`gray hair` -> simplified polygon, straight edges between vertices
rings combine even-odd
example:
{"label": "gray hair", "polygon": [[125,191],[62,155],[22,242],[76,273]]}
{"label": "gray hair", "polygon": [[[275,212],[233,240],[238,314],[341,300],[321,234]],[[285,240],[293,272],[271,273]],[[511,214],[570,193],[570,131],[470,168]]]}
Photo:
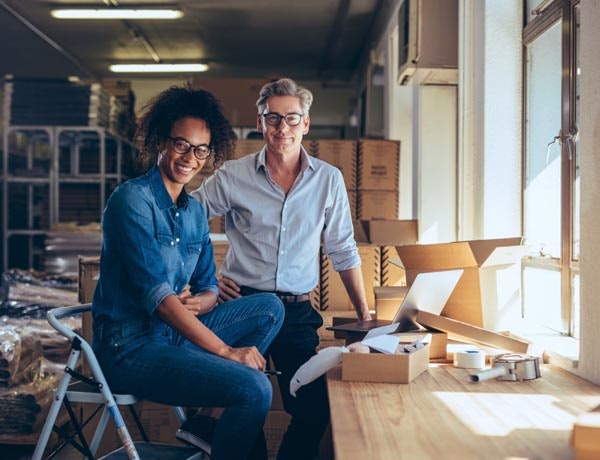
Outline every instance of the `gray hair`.
{"label": "gray hair", "polygon": [[311,91],[295,83],[292,79],[287,78],[283,78],[276,81],[265,84],[260,91],[259,98],[256,103],[258,109],[258,113],[262,114],[266,109],[268,99],[273,96],[293,96],[299,98],[304,116],[308,114],[313,100],[313,95]]}

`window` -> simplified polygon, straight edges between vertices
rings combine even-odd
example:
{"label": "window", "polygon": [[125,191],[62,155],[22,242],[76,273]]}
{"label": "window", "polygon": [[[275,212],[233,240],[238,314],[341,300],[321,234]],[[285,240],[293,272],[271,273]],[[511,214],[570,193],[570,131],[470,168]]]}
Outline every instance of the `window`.
{"label": "window", "polygon": [[527,23],[523,31],[525,96],[524,119],[524,138],[523,220],[526,242],[534,247],[537,255],[526,258],[523,274],[523,311],[527,321],[560,334],[578,337],[579,297],[578,261],[579,251],[579,184],[578,97],[579,79],[578,70],[579,0],[527,1]]}

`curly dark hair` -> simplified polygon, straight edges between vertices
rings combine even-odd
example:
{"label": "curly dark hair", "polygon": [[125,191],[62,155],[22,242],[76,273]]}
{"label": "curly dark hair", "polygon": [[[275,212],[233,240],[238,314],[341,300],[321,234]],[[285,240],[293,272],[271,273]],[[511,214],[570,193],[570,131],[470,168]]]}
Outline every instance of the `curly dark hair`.
{"label": "curly dark hair", "polygon": [[204,120],[211,134],[211,146],[214,151],[213,163],[217,168],[223,160],[231,157],[236,143],[237,137],[225,116],[220,101],[208,91],[199,89],[192,89],[188,83],[184,86],[172,86],[149,101],[143,108],[143,114],[138,121],[136,135],[139,147],[138,163],[141,170],[146,170],[157,162],[159,142],[166,140],[170,135],[173,124],[184,117],[192,117]]}

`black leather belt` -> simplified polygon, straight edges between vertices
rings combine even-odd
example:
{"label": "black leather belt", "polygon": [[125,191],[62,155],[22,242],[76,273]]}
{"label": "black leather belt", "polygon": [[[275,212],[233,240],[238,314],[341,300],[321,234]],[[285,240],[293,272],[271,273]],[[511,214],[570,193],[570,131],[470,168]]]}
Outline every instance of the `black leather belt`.
{"label": "black leather belt", "polygon": [[240,286],[240,292],[243,296],[258,293],[272,293],[276,295],[283,303],[297,303],[310,301],[310,293],[299,294],[295,294],[287,292],[277,291],[264,291],[245,286]]}

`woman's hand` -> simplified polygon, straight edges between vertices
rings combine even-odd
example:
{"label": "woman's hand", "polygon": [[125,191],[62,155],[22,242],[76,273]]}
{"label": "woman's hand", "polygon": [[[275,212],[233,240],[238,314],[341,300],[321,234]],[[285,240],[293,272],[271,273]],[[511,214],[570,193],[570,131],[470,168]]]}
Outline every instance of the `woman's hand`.
{"label": "woman's hand", "polygon": [[212,292],[204,292],[195,296],[190,293],[189,288],[187,288],[176,296],[184,307],[195,315],[198,316],[206,314],[214,309],[217,305],[214,293]]}
{"label": "woman's hand", "polygon": [[258,370],[265,370],[266,366],[266,361],[255,346],[236,348],[229,347],[220,356],[226,359],[241,363]]}

